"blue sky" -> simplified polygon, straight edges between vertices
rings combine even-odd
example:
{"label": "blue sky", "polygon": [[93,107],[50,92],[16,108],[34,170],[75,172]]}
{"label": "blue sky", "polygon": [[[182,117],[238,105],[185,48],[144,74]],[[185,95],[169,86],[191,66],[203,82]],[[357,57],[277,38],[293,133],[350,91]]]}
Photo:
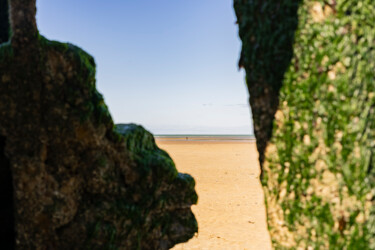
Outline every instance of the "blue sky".
{"label": "blue sky", "polygon": [[37,20],[40,32],[49,39],[70,42],[84,49],[95,57],[97,68],[97,87],[104,96],[115,123],[137,123],[156,134],[252,134],[252,130],[250,110],[247,104],[248,95],[244,81],[244,72],[237,71],[237,63],[241,44],[237,34],[237,28],[231,0],[110,0],[106,1],[92,0],[37,0]]}

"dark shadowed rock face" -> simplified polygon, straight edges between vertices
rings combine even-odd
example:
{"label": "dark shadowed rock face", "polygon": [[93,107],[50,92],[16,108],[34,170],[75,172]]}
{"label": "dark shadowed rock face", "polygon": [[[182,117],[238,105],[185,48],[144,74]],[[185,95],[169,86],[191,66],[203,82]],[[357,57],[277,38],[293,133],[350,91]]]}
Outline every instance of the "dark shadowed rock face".
{"label": "dark shadowed rock face", "polygon": [[[323,1],[300,1],[298,8],[298,27],[296,22],[298,1],[291,0],[273,1],[254,0],[250,1],[235,0],[235,6],[238,17],[241,38],[243,42],[242,63],[246,70],[251,99],[260,104],[252,105],[254,116],[255,128],[260,154],[264,154],[262,183],[264,187],[267,210],[268,225],[273,245],[277,249],[375,249],[375,143],[375,22],[374,18],[375,6],[373,0]],[[279,96],[279,104],[273,106],[274,99],[259,98],[253,88],[255,86],[265,90],[272,86],[273,92],[267,92]],[[259,134],[259,129],[263,134],[272,130],[272,136],[268,137]],[[275,85],[269,84],[272,77],[277,80]],[[293,49],[290,42],[295,32]],[[280,53],[286,56],[282,59],[276,56]],[[258,79],[269,79],[262,82]],[[263,120],[262,115],[269,117]]]}
{"label": "dark shadowed rock face", "polygon": [[260,164],[262,165],[264,160],[264,154],[267,143],[272,136],[273,119],[279,103],[279,91],[282,85],[283,77],[292,57],[292,48],[294,36],[298,21],[297,14],[298,5],[300,1],[252,1],[234,0],[234,8],[237,16],[239,29],[239,35],[243,42],[242,47],[241,56],[239,62],[239,67],[245,69],[246,73],[246,81],[250,96],[250,102],[254,125],[254,132],[257,139],[257,146],[259,153]]}
{"label": "dark shadowed rock face", "polygon": [[0,240],[2,248],[7,249],[13,249],[15,241],[14,221],[14,217],[13,198],[13,185],[10,165],[8,160],[4,153],[5,141],[5,137],[0,137],[0,201]]}
{"label": "dark shadowed rock face", "polygon": [[[189,207],[198,201],[194,190],[195,182],[191,176],[178,173],[169,155],[156,146],[153,136],[141,127],[134,125],[114,125],[102,97],[95,88],[95,63],[92,57],[76,46],[47,40],[38,34],[35,23],[35,1],[11,0],[12,42],[0,44],[0,164],[1,181],[0,224],[7,223],[7,228],[2,226],[0,233],[10,235],[9,245],[15,243],[18,249],[166,249],[180,242],[188,241],[197,231],[197,223]],[[0,20],[4,22],[5,9],[0,10]],[[2,8],[5,2],[0,0]],[[0,37],[4,41],[9,39]]]}
{"label": "dark shadowed rock face", "polygon": [[9,40],[9,30],[10,32],[9,26],[8,9],[8,5],[7,1],[9,0],[0,0],[0,40],[0,44]]}

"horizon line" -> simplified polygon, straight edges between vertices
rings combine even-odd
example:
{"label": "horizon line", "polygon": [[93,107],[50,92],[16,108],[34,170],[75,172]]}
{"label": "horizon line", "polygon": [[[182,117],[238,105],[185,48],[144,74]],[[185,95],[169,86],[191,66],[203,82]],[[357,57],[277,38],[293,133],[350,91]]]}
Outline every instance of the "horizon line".
{"label": "horizon line", "polygon": [[154,136],[186,136],[184,137],[189,136],[248,136],[255,137],[255,135],[253,134],[186,134],[180,133],[178,134],[154,134]]}

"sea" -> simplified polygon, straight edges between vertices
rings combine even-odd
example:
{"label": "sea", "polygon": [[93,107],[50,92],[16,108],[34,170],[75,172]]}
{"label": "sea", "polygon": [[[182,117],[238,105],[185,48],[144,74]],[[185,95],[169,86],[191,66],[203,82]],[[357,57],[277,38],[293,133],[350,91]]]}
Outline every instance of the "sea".
{"label": "sea", "polygon": [[155,136],[156,139],[161,141],[165,140],[172,141],[218,141],[239,142],[255,142],[255,136],[253,135],[226,135],[218,134],[220,135],[214,134],[210,135],[196,134],[160,134]]}

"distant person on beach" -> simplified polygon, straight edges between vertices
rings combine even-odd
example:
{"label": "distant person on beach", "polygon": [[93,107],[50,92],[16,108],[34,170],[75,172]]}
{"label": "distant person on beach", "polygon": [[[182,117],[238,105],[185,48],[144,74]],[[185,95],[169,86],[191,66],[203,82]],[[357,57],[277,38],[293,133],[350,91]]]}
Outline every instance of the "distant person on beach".
{"label": "distant person on beach", "polygon": [[186,140],[188,140],[188,137],[186,137]]}

